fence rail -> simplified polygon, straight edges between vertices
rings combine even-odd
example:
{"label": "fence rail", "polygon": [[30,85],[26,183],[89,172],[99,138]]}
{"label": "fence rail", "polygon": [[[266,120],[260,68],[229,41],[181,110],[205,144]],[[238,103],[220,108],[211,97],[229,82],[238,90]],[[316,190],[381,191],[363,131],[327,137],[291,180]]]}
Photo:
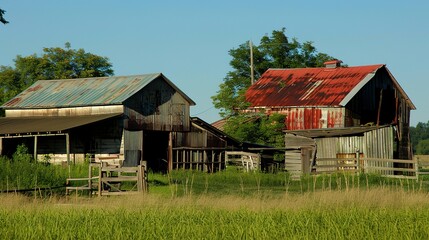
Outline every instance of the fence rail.
{"label": "fence rail", "polygon": [[[147,179],[147,165],[145,162],[141,162],[137,167],[124,167],[116,165],[110,165],[106,162],[101,162],[99,163],[90,163],[88,171],[88,177],[84,178],[67,178],[66,195],[69,195],[70,191],[87,190],[91,196],[93,190],[97,192],[98,196],[107,195],[117,195],[132,194],[138,192],[145,192],[148,190]],[[126,182],[131,182],[132,188],[130,189],[122,189],[121,184]],[[70,186],[70,182],[76,182],[76,186]],[[98,172],[99,175],[93,176],[93,172]],[[97,169],[99,171],[93,171]]]}
{"label": "fence rail", "polygon": [[314,166],[312,168],[312,174],[341,172],[358,173],[372,173],[379,174],[386,177],[410,179],[418,179],[419,174],[428,174],[421,171],[418,161],[414,160],[391,159],[373,158],[364,158],[356,157],[354,158],[322,158],[316,159]]}

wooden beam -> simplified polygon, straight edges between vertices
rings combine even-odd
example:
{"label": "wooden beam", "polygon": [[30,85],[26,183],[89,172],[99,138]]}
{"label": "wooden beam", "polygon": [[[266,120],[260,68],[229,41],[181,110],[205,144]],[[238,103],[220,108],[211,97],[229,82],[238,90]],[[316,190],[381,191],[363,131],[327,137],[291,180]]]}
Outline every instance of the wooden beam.
{"label": "wooden beam", "polygon": [[172,132],[169,132],[168,150],[168,155],[167,153],[168,157],[167,155],[168,161],[167,159],[168,163],[168,172],[171,172],[173,169],[173,149],[172,151],[173,145],[173,136]]}
{"label": "wooden beam", "polygon": [[66,139],[66,148],[67,160],[67,164],[70,165],[70,140],[68,132],[66,135],[65,133]]}
{"label": "wooden beam", "polygon": [[37,136],[34,136],[34,149],[33,156],[35,161],[37,161],[37,146],[38,140],[37,142],[38,138]]}

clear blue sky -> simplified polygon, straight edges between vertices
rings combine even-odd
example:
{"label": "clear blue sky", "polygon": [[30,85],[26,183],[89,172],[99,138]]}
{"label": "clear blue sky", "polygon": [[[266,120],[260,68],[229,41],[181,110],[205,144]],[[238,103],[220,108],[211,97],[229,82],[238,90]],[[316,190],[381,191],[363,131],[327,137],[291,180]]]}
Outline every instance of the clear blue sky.
{"label": "clear blue sky", "polygon": [[411,115],[411,125],[429,121],[429,81],[428,77],[429,41],[429,0],[405,1],[396,0],[376,1],[372,0],[352,1],[327,0],[323,1],[255,1],[251,0],[245,1],[222,0],[212,1],[178,1],[168,0],[152,1],[130,0],[126,1],[108,0],[75,0],[71,1],[45,0],[2,0],[0,4],[0,8],[6,10],[5,18],[11,23],[0,26],[0,65],[13,66],[13,60],[18,54],[25,56],[35,53],[41,54],[43,47],[64,47],[64,42],[70,42],[73,49],[82,48],[89,52],[110,58],[116,75],[127,75],[162,72],[198,104],[191,108],[191,114],[210,122],[219,119],[218,110],[213,107],[210,96],[214,95],[227,72],[230,71],[228,51],[249,40],[258,45],[262,36],[285,27],[288,36],[297,38],[300,42],[313,41],[318,51],[327,53],[342,60],[350,66],[377,64],[386,64],[389,69],[407,93],[417,108]]}

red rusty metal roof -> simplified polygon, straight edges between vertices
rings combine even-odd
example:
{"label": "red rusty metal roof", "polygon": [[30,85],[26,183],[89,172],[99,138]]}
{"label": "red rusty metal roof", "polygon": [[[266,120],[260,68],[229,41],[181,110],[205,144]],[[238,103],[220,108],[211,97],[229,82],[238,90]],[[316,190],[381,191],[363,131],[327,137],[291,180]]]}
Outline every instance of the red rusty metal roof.
{"label": "red rusty metal roof", "polygon": [[251,103],[251,107],[261,107],[268,106],[272,107],[295,106],[344,106],[357,92],[361,88],[372,78],[377,70],[385,66],[384,64],[361,66],[351,67],[323,68],[275,69],[268,69],[255,84],[250,87],[246,93],[246,100]]}

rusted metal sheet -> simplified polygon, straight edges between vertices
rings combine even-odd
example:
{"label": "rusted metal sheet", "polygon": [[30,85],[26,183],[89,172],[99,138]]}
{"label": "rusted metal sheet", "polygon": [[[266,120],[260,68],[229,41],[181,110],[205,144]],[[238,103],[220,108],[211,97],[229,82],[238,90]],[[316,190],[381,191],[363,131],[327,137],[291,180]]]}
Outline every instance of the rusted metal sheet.
{"label": "rusted metal sheet", "polygon": [[367,75],[373,73],[385,65],[375,65],[352,67],[324,68],[310,68],[288,69],[270,69],[265,72],[257,82],[250,87],[246,93],[246,100],[251,103],[251,107],[272,106],[290,106],[339,106],[341,102]]}
{"label": "rusted metal sheet", "polygon": [[340,108],[336,107],[332,108],[304,107],[295,107],[293,108],[287,108],[277,109],[276,112],[282,114],[286,115],[285,121],[286,129],[289,130],[319,129],[322,128],[338,128],[345,127],[344,112],[344,108]]}
{"label": "rusted metal sheet", "polygon": [[33,108],[77,107],[78,106],[97,106],[121,104],[126,100],[142,89],[156,79],[161,78],[192,105],[196,104],[161,73],[155,74],[150,74],[130,76],[106,77],[56,80],[42,80],[38,81],[14,98],[1,106],[6,109]]}

